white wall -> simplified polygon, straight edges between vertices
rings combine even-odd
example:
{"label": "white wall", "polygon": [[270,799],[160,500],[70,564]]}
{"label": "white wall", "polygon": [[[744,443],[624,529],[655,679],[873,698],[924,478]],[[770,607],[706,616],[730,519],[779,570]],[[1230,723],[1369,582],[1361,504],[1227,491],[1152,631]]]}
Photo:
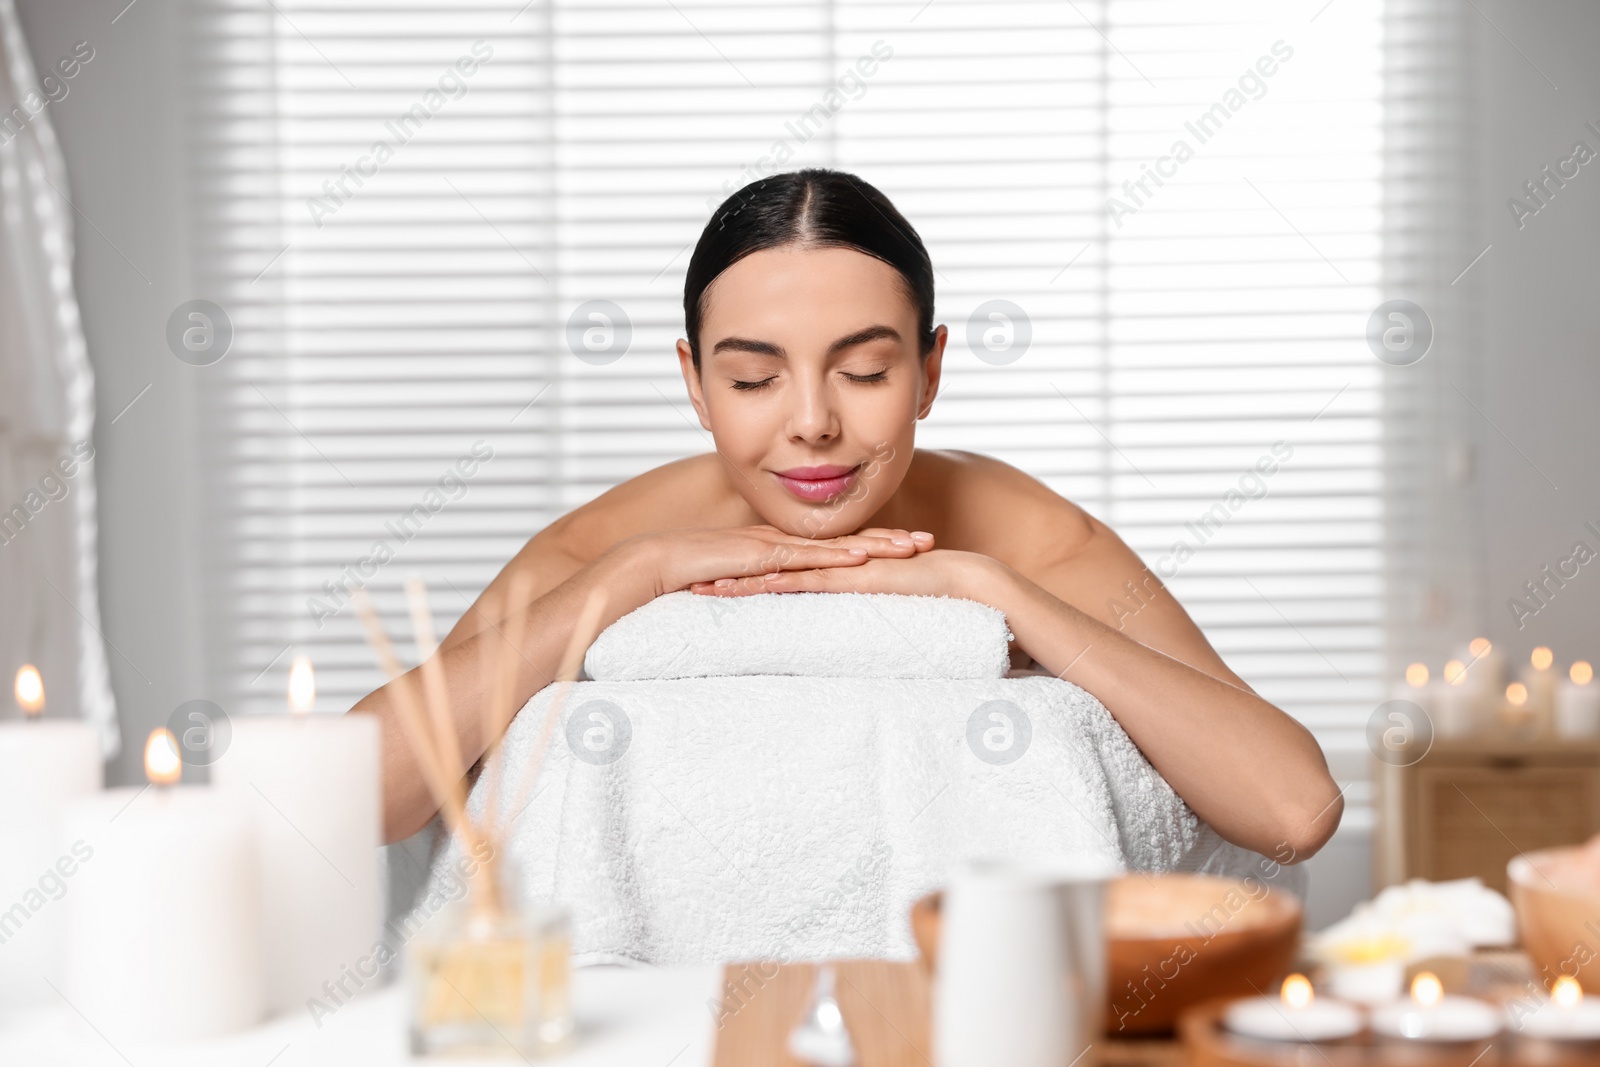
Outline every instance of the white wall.
{"label": "white wall", "polygon": [[1492,29],[1481,37],[1482,163],[1477,185],[1486,242],[1494,246],[1477,267],[1486,360],[1484,412],[1496,427],[1485,434],[1481,465],[1488,489],[1483,524],[1487,552],[1485,580],[1492,638],[1523,660],[1534,645],[1549,644],[1560,658],[1600,659],[1600,562],[1589,566],[1519,631],[1505,603],[1544,567],[1567,555],[1579,537],[1600,548],[1596,536],[1580,531],[1583,522],[1600,520],[1600,292],[1600,158],[1587,166],[1519,231],[1505,203],[1544,167],[1568,156],[1578,139],[1600,153],[1600,134],[1584,127],[1590,121],[1600,128],[1600,66],[1594,55],[1600,40],[1600,6],[1586,0],[1527,3],[1502,0],[1482,7],[1526,57]]}

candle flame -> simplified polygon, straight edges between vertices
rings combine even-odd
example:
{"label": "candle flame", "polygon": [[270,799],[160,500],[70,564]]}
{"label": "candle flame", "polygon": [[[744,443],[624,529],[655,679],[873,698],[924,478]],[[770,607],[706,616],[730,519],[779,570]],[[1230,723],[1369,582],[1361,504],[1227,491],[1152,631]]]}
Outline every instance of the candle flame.
{"label": "candle flame", "polygon": [[21,667],[15,677],[14,692],[17,703],[29,718],[39,715],[43,710],[45,703],[45,695],[41,675],[35,666],[28,664]]}
{"label": "candle flame", "polygon": [[1533,648],[1530,659],[1531,665],[1537,670],[1544,670],[1550,668],[1553,662],[1553,653],[1550,648],[1543,646]]}
{"label": "candle flame", "polygon": [[1571,680],[1577,685],[1588,685],[1594,677],[1593,667],[1586,661],[1579,660],[1573,663],[1569,672]]}
{"label": "candle flame", "polygon": [[1407,681],[1411,686],[1419,688],[1428,682],[1430,675],[1428,667],[1422,663],[1418,662],[1411,664],[1406,668],[1405,675]]}
{"label": "candle flame", "polygon": [[146,775],[150,783],[159,786],[173,785],[180,780],[182,767],[175,737],[169,729],[161,727],[152,731],[147,740],[144,758]]}
{"label": "candle flame", "polygon": [[1561,1008],[1570,1008],[1576,1006],[1583,997],[1582,987],[1576,979],[1570,976],[1562,975],[1555,982],[1551,991],[1552,1000]]}
{"label": "candle flame", "polygon": [[1432,1007],[1438,1004],[1443,995],[1443,987],[1439,978],[1431,972],[1424,971],[1418,974],[1414,979],[1411,986],[1411,996],[1416,1003],[1424,1007]]}
{"label": "candle flame", "polygon": [[1520,707],[1526,704],[1529,694],[1526,686],[1519,681],[1509,684],[1506,690],[1506,698],[1512,706]]}
{"label": "candle flame", "polygon": [[1302,1009],[1310,1004],[1314,996],[1312,984],[1303,974],[1292,974],[1284,980],[1281,990],[1281,997],[1285,1005],[1292,1009]]}
{"label": "candle flame", "polygon": [[1481,658],[1489,653],[1492,649],[1492,643],[1486,638],[1479,637],[1472,640],[1469,645],[1469,652],[1475,660]]}
{"label": "candle flame", "polygon": [[293,661],[290,670],[288,692],[291,711],[297,715],[310,713],[315,702],[315,684],[313,667],[309,658],[305,656],[298,656]]}
{"label": "candle flame", "polygon": [[1452,684],[1460,684],[1466,672],[1466,666],[1460,660],[1451,660],[1445,664],[1443,675],[1446,681]]}

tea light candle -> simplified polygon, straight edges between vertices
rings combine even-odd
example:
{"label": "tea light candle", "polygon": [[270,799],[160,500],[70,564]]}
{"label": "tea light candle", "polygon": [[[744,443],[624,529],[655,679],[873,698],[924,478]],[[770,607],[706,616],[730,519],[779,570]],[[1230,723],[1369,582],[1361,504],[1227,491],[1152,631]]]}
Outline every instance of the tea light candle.
{"label": "tea light candle", "polygon": [[1486,1003],[1466,997],[1445,995],[1440,980],[1431,972],[1422,972],[1412,982],[1410,1001],[1387,1006],[1374,1013],[1372,1021],[1373,1029],[1384,1036],[1403,1040],[1442,1043],[1476,1041],[1495,1036],[1502,1028],[1501,1016]]}
{"label": "tea light candle", "polygon": [[1557,979],[1552,988],[1550,1000],[1532,1014],[1512,1024],[1525,1036],[1561,1041],[1600,1041],[1600,1001],[1585,996],[1577,979],[1564,975]]}
{"label": "tea light candle", "polygon": [[218,1035],[250,1026],[263,1015],[257,857],[248,811],[210,787],[177,787],[182,768],[174,735],[163,727],[152,732],[145,748],[147,787],[111,790],[76,802],[66,814],[67,839],[82,839],[93,852],[81,865],[63,902],[66,910],[65,996],[109,1040],[186,1040]]}
{"label": "tea light candle", "polygon": [[[211,768],[216,787],[238,798],[255,819],[262,881],[262,933],[269,1011],[304,1010],[308,997],[328,995],[323,985],[344,982],[345,996],[354,988],[344,971],[369,967],[373,946],[382,938],[383,892],[380,874],[381,818],[378,721],[372,715],[314,715],[315,683],[311,661],[298,656],[290,670],[287,716],[244,716],[233,721],[231,746]],[[358,985],[377,976],[363,973]]]}
{"label": "tea light candle", "polygon": [[98,736],[86,723],[67,719],[43,719],[46,697],[41,672],[27,664],[14,677],[14,695],[24,721],[0,723],[0,905],[9,921],[0,924],[0,1007],[20,1007],[56,998],[45,979],[61,984],[62,912],[53,901],[68,888],[78,865],[61,833],[63,813],[74,800],[101,790],[103,764]]}
{"label": "tea light candle", "polygon": [[1245,999],[1230,1005],[1225,1016],[1225,1026],[1231,1032],[1241,1036],[1272,1041],[1315,1042],[1339,1040],[1354,1036],[1363,1028],[1361,1013],[1351,1005],[1316,999],[1310,981],[1297,973],[1284,980],[1279,998],[1263,997]]}
{"label": "tea light candle", "polygon": [[1588,738],[1600,736],[1600,686],[1594,683],[1594,670],[1587,661],[1577,661],[1570,667],[1569,680],[1562,682],[1557,691],[1555,709],[1555,723],[1558,734],[1566,738]]}

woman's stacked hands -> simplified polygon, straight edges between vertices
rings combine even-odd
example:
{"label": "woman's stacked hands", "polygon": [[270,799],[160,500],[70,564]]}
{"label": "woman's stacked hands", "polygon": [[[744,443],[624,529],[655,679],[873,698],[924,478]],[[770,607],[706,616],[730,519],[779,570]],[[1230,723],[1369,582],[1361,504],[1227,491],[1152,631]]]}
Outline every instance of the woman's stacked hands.
{"label": "woman's stacked hands", "polygon": [[[948,595],[965,584],[960,580],[989,558],[970,553],[935,549],[932,533],[882,528],[866,529],[854,534],[819,540],[790,535],[771,526],[756,526],[737,529],[673,531],[672,538],[688,536],[694,541],[688,556],[695,559],[694,571],[703,573],[706,564],[722,558],[724,544],[736,576],[690,579],[681,587],[700,595],[739,596],[760,593],[808,591]],[[757,551],[754,562],[739,564],[733,561],[748,558],[751,550]]]}

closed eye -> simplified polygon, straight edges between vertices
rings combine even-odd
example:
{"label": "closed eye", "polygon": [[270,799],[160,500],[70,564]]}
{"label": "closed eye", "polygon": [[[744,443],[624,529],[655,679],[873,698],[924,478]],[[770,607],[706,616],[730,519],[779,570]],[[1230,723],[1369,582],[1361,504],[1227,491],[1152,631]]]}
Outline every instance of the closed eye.
{"label": "closed eye", "polygon": [[844,376],[851,381],[861,383],[873,383],[886,381],[887,377],[887,371],[879,371],[869,374],[865,374],[861,375],[845,372]]}
{"label": "closed eye", "polygon": [[770,376],[764,379],[753,381],[740,380],[736,379],[732,381],[732,387],[737,390],[753,390],[760,389],[766,386],[775,379],[775,376]]}

